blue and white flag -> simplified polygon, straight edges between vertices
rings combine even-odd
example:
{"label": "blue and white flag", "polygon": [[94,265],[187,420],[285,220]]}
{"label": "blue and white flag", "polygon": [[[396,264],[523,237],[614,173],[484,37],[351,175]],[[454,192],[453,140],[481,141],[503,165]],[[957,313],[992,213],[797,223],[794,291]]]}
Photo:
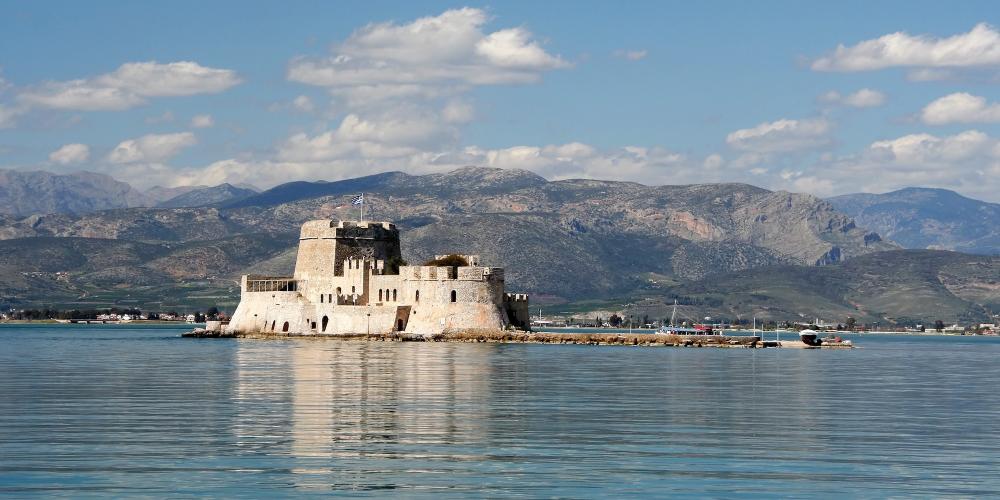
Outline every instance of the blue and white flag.
{"label": "blue and white flag", "polygon": [[353,205],[360,205],[363,203],[364,199],[364,195],[362,194],[353,199],[352,204]]}

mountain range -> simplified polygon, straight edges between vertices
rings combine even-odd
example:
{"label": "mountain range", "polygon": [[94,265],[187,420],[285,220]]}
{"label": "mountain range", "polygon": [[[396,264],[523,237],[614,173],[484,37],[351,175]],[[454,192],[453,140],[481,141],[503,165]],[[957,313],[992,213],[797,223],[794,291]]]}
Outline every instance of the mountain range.
{"label": "mountain range", "polygon": [[872,229],[907,248],[947,249],[964,252],[994,255],[1000,253],[1000,204],[974,200],[944,189],[908,188],[882,194],[853,194],[838,196],[827,200],[839,211],[853,217],[859,225]]}
{"label": "mountain range", "polygon": [[[217,305],[230,308],[238,298],[237,276],[245,272],[287,274],[292,271],[298,227],[303,221],[318,218],[351,219],[359,216],[349,200],[364,191],[366,219],[392,220],[401,228],[404,258],[415,263],[445,252],[480,253],[486,262],[507,267],[508,288],[532,293],[535,304],[573,304],[591,300],[667,299],[680,296],[718,314],[736,314],[748,304],[740,298],[770,296],[750,289],[753,283],[782,283],[782,293],[770,300],[771,315],[853,313],[864,318],[913,318],[910,304],[880,302],[869,294],[851,292],[853,284],[888,283],[924,283],[931,292],[919,304],[939,304],[941,320],[987,317],[1000,303],[995,294],[997,260],[944,252],[909,251],[835,207],[851,203],[842,198],[826,201],[810,195],[767,190],[744,184],[649,186],[634,183],[590,180],[549,181],[530,172],[469,167],[446,173],[417,176],[393,172],[334,182],[290,182],[257,194],[226,185],[175,193],[156,207],[125,207],[25,215],[24,209],[0,218],[0,301],[13,305],[40,304],[90,306],[125,300],[151,308]],[[955,273],[940,254],[984,266],[984,273]],[[828,302],[816,300],[814,287],[827,282],[838,285],[822,293],[838,297]],[[886,254],[913,265],[893,270],[879,266]]]}
{"label": "mountain range", "polygon": [[66,174],[59,174],[42,171],[27,171],[0,169],[0,214],[16,216],[28,216],[36,214],[82,214],[111,209],[155,206],[178,207],[195,206],[237,200],[256,194],[258,190],[250,186],[235,186],[228,184],[216,186],[187,186],[172,188],[154,187],[142,192],[125,183],[103,174],[83,171]]}

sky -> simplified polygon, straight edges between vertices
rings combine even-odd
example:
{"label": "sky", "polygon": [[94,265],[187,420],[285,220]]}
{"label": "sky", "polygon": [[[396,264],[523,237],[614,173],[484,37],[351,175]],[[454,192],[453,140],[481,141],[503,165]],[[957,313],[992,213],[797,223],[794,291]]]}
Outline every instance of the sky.
{"label": "sky", "polygon": [[651,185],[732,182],[825,196],[854,192],[884,192],[908,186],[944,187],[977,198],[1000,203],[1000,10],[994,2],[557,2],[456,3],[452,2],[7,2],[0,2],[0,168],[62,172],[86,170],[109,174],[138,187],[247,183],[263,189],[294,180],[335,180],[394,170],[415,174],[447,171],[467,165],[528,169],[549,179],[586,178],[633,181]]}

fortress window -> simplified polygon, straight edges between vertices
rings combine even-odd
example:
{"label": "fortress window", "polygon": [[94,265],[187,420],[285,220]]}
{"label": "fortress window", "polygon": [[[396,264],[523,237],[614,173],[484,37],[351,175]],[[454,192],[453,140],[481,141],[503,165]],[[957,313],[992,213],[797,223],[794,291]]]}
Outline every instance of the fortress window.
{"label": "fortress window", "polygon": [[333,303],[333,301],[332,294],[327,294],[327,302],[329,303]]}
{"label": "fortress window", "polygon": [[328,318],[327,316],[323,316],[321,324],[322,328],[322,331],[325,332],[327,328],[328,324]]}
{"label": "fortress window", "polygon": [[354,285],[353,287],[352,285],[351,290],[352,295],[356,293],[356,290]]}
{"label": "fortress window", "polygon": [[324,303],[324,298],[325,300],[324,294],[321,294],[320,297],[321,299],[321,303]]}
{"label": "fortress window", "polygon": [[397,290],[395,289],[393,289],[392,294],[392,300],[395,301],[397,300]]}
{"label": "fortress window", "polygon": [[383,299],[383,291],[381,288],[379,291],[379,299],[377,300],[382,301]]}
{"label": "fortress window", "polygon": [[342,292],[340,287],[337,287],[336,289],[336,293],[338,297],[342,295]]}
{"label": "fortress window", "polygon": [[415,302],[419,302],[420,297],[419,292],[419,290],[418,289],[415,293]]}
{"label": "fortress window", "polygon": [[283,327],[282,330],[283,332],[287,332],[289,329],[289,324],[287,321],[283,323]]}
{"label": "fortress window", "polygon": [[275,329],[275,321],[272,321],[271,327],[271,331],[274,331]]}
{"label": "fortress window", "polygon": [[451,293],[451,302],[457,302],[457,292],[456,290],[452,290]]}
{"label": "fortress window", "polygon": [[315,330],[317,325],[316,322],[311,322],[311,329]]}

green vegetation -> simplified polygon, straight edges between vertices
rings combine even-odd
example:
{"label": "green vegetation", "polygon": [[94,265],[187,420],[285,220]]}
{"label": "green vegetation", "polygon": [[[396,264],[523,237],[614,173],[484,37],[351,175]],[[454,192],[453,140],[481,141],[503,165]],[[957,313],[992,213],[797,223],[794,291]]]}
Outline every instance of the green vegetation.
{"label": "green vegetation", "polygon": [[424,263],[425,266],[454,267],[462,267],[469,266],[468,261],[460,255],[454,254],[450,254],[438,259],[433,259]]}

